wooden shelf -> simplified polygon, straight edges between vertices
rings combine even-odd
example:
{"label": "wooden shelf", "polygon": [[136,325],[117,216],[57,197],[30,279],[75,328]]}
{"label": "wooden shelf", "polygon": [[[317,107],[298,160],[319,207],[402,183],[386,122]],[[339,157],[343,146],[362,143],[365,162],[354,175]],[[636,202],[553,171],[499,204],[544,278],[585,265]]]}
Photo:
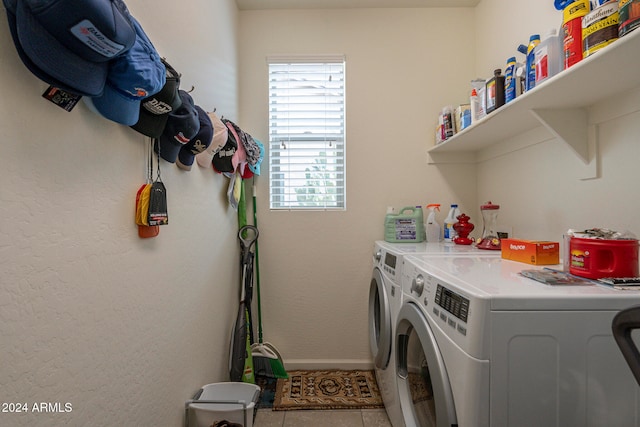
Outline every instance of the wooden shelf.
{"label": "wooden shelf", "polygon": [[567,144],[585,164],[589,164],[595,155],[593,152],[595,132],[589,130],[587,107],[600,101],[634,88],[640,85],[640,29],[625,36],[568,69],[549,79],[460,132],[444,142],[429,149],[430,163],[437,163],[457,157],[473,161],[479,151],[542,125],[555,137]]}

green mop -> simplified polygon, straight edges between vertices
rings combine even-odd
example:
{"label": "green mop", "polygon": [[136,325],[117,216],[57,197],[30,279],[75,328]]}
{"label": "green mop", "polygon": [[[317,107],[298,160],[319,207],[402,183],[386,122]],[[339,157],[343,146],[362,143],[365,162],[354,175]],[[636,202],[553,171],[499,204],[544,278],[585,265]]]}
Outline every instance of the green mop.
{"label": "green mop", "polygon": [[[263,341],[263,335],[261,309],[260,277],[259,268],[259,258],[258,243],[256,240],[255,245],[256,290],[258,315],[258,342],[251,345],[254,370],[254,374],[274,378],[289,378],[281,356],[277,349],[270,343]],[[257,209],[256,196],[255,175],[252,189],[253,203],[253,217],[254,225],[257,229]]]}

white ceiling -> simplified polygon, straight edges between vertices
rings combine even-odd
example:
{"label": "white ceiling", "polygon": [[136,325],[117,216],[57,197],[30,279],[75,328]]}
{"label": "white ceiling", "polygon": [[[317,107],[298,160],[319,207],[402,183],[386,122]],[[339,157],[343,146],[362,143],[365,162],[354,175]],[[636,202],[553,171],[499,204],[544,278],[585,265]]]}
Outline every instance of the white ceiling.
{"label": "white ceiling", "polygon": [[481,0],[236,0],[236,4],[240,10],[275,9],[328,9],[351,8],[390,8],[443,7],[475,7]]}

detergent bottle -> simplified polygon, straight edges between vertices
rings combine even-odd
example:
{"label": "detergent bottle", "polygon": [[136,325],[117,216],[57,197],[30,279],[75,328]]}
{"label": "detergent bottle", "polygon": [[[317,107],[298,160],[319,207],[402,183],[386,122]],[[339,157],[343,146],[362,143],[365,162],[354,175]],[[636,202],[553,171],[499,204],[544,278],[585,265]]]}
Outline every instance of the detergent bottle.
{"label": "detergent bottle", "polygon": [[385,229],[385,241],[395,243],[406,243],[410,242],[417,243],[424,241],[425,233],[423,219],[423,212],[420,206],[415,207],[409,206],[401,209],[399,213],[394,213],[393,208],[388,208],[384,223]]}
{"label": "detergent bottle", "polygon": [[430,211],[426,222],[426,238],[428,243],[439,242],[440,240],[440,226],[436,220],[436,210],[440,212],[440,204],[428,204],[427,207]]}
{"label": "detergent bottle", "polygon": [[456,231],[453,227],[456,222],[458,222],[457,217],[462,214],[459,209],[457,204],[451,204],[450,209],[446,218],[444,221],[444,232],[443,234],[445,242],[452,242],[457,235]]}
{"label": "detergent bottle", "polygon": [[535,76],[535,84],[538,85],[544,81],[562,71],[564,62],[562,40],[557,34],[556,29],[550,29],[545,38],[534,48]]}

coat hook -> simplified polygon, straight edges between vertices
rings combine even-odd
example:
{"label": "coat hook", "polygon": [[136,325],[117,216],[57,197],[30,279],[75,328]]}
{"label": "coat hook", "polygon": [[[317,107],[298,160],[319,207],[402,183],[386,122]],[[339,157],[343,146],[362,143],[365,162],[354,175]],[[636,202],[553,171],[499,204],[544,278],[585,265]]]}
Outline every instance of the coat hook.
{"label": "coat hook", "polygon": [[195,88],[194,85],[192,85],[190,90],[186,91],[187,93],[191,93],[193,92]]}

